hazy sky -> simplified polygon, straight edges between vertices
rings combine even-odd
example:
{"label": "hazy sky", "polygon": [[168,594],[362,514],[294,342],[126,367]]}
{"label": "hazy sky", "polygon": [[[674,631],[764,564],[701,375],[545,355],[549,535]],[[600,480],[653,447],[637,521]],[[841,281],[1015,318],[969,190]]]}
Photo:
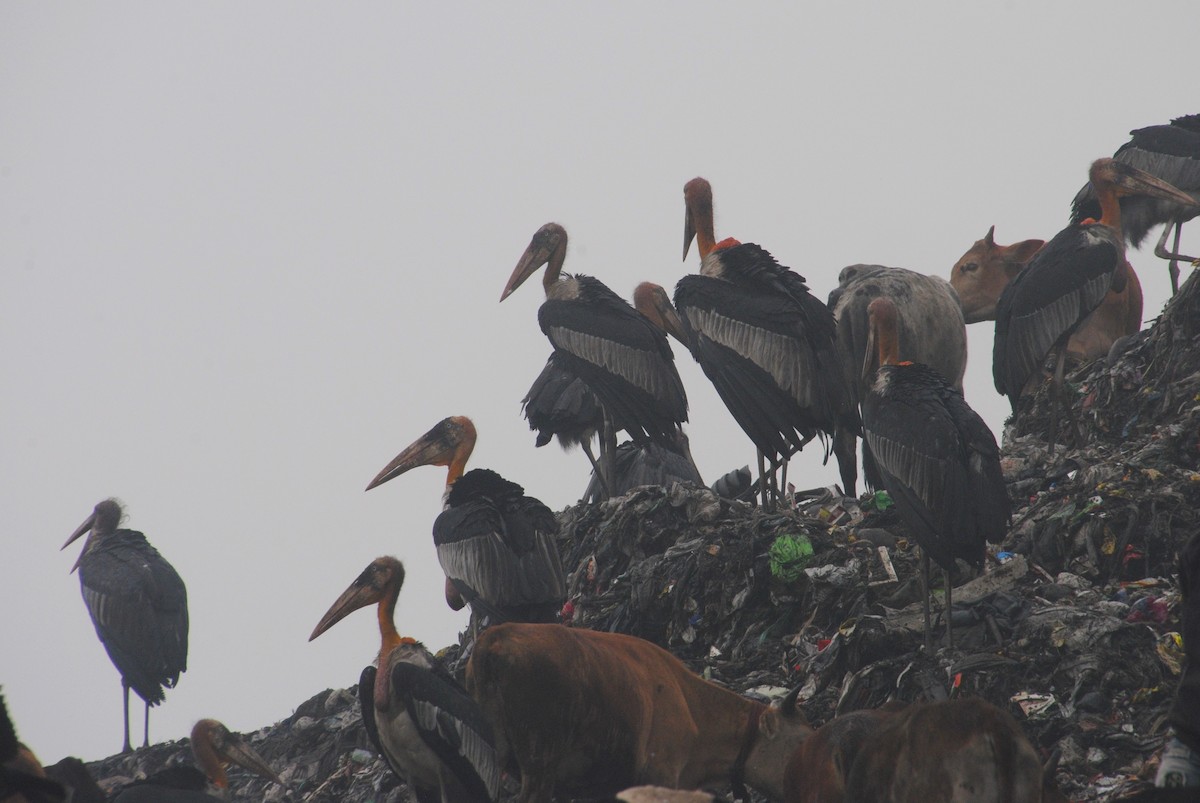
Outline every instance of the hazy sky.
{"label": "hazy sky", "polygon": [[[1200,4],[1176,3],[613,4],[203,3],[0,3],[0,372],[0,504],[7,518],[0,564],[0,682],[21,737],[49,763],[68,753],[95,760],[121,747],[120,680],[93,631],[71,568],[80,548],[57,549],[99,500],[114,494],[127,503],[127,526],[144,532],[187,581],[192,622],[189,670],[150,719],[153,740],[181,738],[203,716],[244,731],[277,721],[318,690],[351,685],[379,648],[374,615],[361,611],[310,645],[305,639],[326,608],[374,556],[394,553],[409,567],[397,624],[435,649],[450,643],[467,616],[447,610],[429,528],[439,509],[444,469],[422,468],[364,495],[365,484],[405,445],[447,414],[471,415],[481,436],[471,465],[496,469],[557,510],[575,501],[587,482],[586,458],[551,445],[536,451],[518,405],[551,349],[535,322],[542,289],[533,281],[499,306],[500,290],[535,229],[554,219],[570,232],[566,269],[595,275],[626,297],[642,279],[670,287],[698,261],[681,262],[684,182],[699,174],[713,182],[718,234],[759,243],[803,275],[824,300],[843,265],[871,261],[946,276],[952,263],[993,224],[1000,243],[1058,232],[1092,159],[1113,152],[1131,129],[1197,111],[1194,51]],[[690,356],[675,348],[691,403],[691,448],[707,480],[753,460],[754,451]],[[991,324],[972,326],[966,396],[998,433],[1008,407],[991,388]],[[1169,290],[1166,267],[1147,252],[1132,255],[1146,291],[1145,319],[1156,317]],[[798,488],[834,483],[838,473],[813,449],[789,473]],[[139,744],[141,700],[131,707]]]}

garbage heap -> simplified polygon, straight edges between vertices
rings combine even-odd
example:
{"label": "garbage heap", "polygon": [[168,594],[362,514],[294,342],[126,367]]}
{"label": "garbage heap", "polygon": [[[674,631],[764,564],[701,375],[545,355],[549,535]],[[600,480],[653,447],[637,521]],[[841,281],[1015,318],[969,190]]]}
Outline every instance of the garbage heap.
{"label": "garbage heap", "polygon": [[[1118,800],[1150,785],[1182,659],[1175,562],[1180,549],[1200,528],[1200,286],[1195,273],[1152,328],[1128,340],[1107,359],[1080,368],[1068,377],[1068,395],[1080,432],[1061,431],[1056,449],[1045,443],[1050,421],[1061,415],[1047,389],[1025,402],[1005,431],[1002,459],[1015,509],[1009,534],[976,578],[963,566],[953,590],[953,647],[946,644],[942,588],[935,586],[933,651],[925,649],[918,550],[884,493],[846,500],[832,488],[801,492],[773,513],[693,486],[645,487],[599,505],[583,504],[561,511],[561,552],[570,579],[563,620],[573,626],[632,633],[668,648],[698,673],[750,696],[772,700],[798,684],[806,714],[815,725],[857,708],[959,695],[978,695],[1011,712],[1043,756],[1058,752],[1058,785],[1074,800]],[[250,742],[290,782],[287,791],[236,770],[231,776],[231,799],[395,803],[408,794],[366,740],[353,689],[322,692],[300,706],[292,717],[251,735]],[[166,763],[192,761],[185,740],[92,764],[96,778],[135,777]],[[445,650],[452,660],[466,644]]]}

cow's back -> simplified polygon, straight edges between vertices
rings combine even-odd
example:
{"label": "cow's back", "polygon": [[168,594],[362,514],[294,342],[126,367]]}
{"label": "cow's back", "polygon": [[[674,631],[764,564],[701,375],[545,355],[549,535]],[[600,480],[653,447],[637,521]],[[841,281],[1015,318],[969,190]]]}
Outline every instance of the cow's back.
{"label": "cow's back", "polygon": [[[687,711],[672,668],[659,654],[661,650],[648,642],[619,634],[579,631],[559,625],[506,623],[489,629],[477,640],[467,671],[467,686],[495,727],[502,751],[515,757],[526,775],[531,772],[575,785],[614,792],[637,783],[670,783],[675,779],[642,772],[647,760],[647,743],[670,726],[663,718],[664,712]],[[670,741],[685,753],[694,735],[694,727],[684,724]]]}

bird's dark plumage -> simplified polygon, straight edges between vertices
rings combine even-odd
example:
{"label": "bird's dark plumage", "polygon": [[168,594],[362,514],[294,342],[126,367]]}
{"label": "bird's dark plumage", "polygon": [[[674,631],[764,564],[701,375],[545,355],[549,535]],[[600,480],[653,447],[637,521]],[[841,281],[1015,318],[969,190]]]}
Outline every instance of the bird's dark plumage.
{"label": "bird's dark plumage", "polygon": [[[641,446],[628,441],[618,445],[615,455],[613,487],[611,491],[614,496],[624,495],[635,488],[643,486],[669,486],[676,482],[692,483],[703,487],[703,480],[690,455],[677,446],[669,447],[654,443]],[[584,499],[594,499],[600,495],[599,483],[594,473],[584,495]]]}
{"label": "bird's dark plumage", "polygon": [[[1176,118],[1168,125],[1157,125],[1133,130],[1129,141],[1116,150],[1113,158],[1160,178],[1200,200],[1200,114]],[[1167,200],[1142,197],[1121,198],[1122,222],[1126,241],[1135,248],[1140,246],[1148,232],[1156,226],[1177,218],[1185,221],[1200,213],[1200,208],[1187,209]],[[1090,182],[1078,192],[1072,203],[1071,223],[1078,223],[1088,218],[1099,219],[1100,206]]]}
{"label": "bird's dark plumage", "polygon": [[433,534],[439,560],[447,576],[464,581],[476,594],[506,614],[532,606],[541,606],[555,612],[565,598],[566,585],[556,544],[558,524],[553,512],[537,499],[525,495],[522,487],[487,469],[473,469],[457,479],[449,490],[445,509],[434,522]]}
{"label": "bird's dark plumage", "polygon": [[603,426],[603,409],[596,395],[580,377],[562,366],[562,358],[556,350],[548,359],[545,367],[522,400],[522,409],[531,429],[538,433],[535,443],[539,447],[546,445],[554,437],[565,448],[587,444]]}
{"label": "bird's dark plumage", "polygon": [[118,528],[123,509],[114,498],[97,503],[91,516],[70,536],[64,548],[85,533],[90,533],[77,563],[82,595],[100,641],[121,675],[125,699],[125,751],[130,749],[128,718],[128,691],[132,688],[150,707],[164,701],[164,689],[173,687],[187,667],[188,635],[189,625],[186,588],[180,576],[140,532]]}
{"label": "bird's dark plumage", "polygon": [[994,381],[997,391],[1009,397],[1014,407],[1026,384],[1056,343],[1065,338],[1103,301],[1123,260],[1123,248],[1113,229],[1101,224],[1070,225],[1047,243],[1004,290],[997,304],[993,362]]}
{"label": "bird's dark plumage", "polygon": [[[396,703],[402,705],[414,724],[423,743],[436,754],[474,800],[483,801],[496,800],[499,792],[500,767],[496,755],[492,730],[476,703],[430,653],[420,643],[404,643],[394,652],[391,661],[391,690]],[[361,673],[359,689],[364,725],[371,740],[399,777],[409,780],[380,741],[373,698],[377,669],[369,665]],[[420,803],[438,803],[440,798],[436,789],[419,787],[415,790]],[[414,658],[412,654],[418,651],[424,654]]]}
{"label": "bird's dark plumage", "polygon": [[776,460],[790,454],[815,435],[832,432],[841,422],[857,431],[859,425],[835,343],[835,322],[827,306],[810,294],[803,278],[777,262],[766,250],[754,244],[739,244],[717,249],[704,259],[703,274],[684,276],[676,286],[674,301],[689,336],[692,352],[736,420],[759,449]]}
{"label": "bird's dark plumage", "polygon": [[999,463],[999,451],[993,434],[966,401],[939,373],[922,364],[882,365],[861,407],[864,435],[883,485],[893,499],[901,516],[912,529],[920,546],[942,567],[951,570],[957,557],[978,568],[984,560],[985,541],[997,543],[1005,537],[1011,507]]}
{"label": "bird's dark plumage", "polygon": [[186,587],[178,574],[140,532],[120,528],[106,536],[89,549],[79,566],[82,594],[98,635],[112,661],[130,687],[151,706],[164,701],[164,688],[172,688],[186,669],[188,622]]}
{"label": "bird's dark plumage", "polygon": [[680,423],[687,421],[687,399],[666,335],[600,281],[590,276],[576,276],[565,280],[576,283],[578,292],[573,298],[560,299],[550,295],[538,310],[539,324],[554,347],[562,367],[581,378],[594,393],[611,416],[615,429],[624,429],[635,442],[669,442]]}

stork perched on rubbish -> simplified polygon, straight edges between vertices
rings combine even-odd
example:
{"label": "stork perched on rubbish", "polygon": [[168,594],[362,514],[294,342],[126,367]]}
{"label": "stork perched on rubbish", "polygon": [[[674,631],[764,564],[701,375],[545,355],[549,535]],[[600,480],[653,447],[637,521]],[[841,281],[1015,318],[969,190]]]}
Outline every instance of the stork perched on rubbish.
{"label": "stork perched on rubbish", "polygon": [[353,611],[377,603],[381,642],[377,668],[369,665],[362,671],[358,692],[364,726],[372,742],[397,774],[414,789],[419,803],[482,803],[498,800],[501,775],[491,728],[478,706],[420,641],[400,636],[394,624],[395,609],[405,575],[403,564],[395,557],[381,557],[373,561],[336,600],[315,627],[308,641],[315,639]]}
{"label": "stork perched on rubbish", "polygon": [[[773,470],[815,437],[828,438],[844,427],[857,435],[861,425],[837,348],[835,319],[827,306],[811,295],[803,277],[779,263],[760,246],[731,239],[715,242],[712,190],[707,179],[694,178],[683,188],[686,210],[683,259],[695,238],[701,257],[700,273],[683,277],[676,286],[674,299],[693,354],[730,412],[760,452],[763,504],[767,504],[766,459]],[[837,458],[845,493],[854,495],[858,470],[852,446],[847,454],[836,436],[832,445]]]}
{"label": "stork perched on rubbish", "polygon": [[[1116,150],[1113,158],[1156,177],[1191,196],[1193,204],[1185,205],[1173,200],[1135,196],[1123,198],[1121,204],[1125,241],[1137,249],[1149,231],[1157,225],[1163,225],[1163,230],[1154,250],[1156,255],[1169,261],[1169,270],[1173,295],[1179,290],[1179,274],[1178,261],[1197,263],[1197,258],[1179,254],[1182,225],[1200,214],[1200,151],[1200,113],[1172,119],[1169,125],[1158,125],[1132,130],[1130,140]],[[1089,182],[1077,193],[1072,203],[1071,224],[1078,224],[1089,218],[1098,218],[1102,214],[1096,191]],[[1166,250],[1166,241],[1172,229],[1175,235],[1171,252]]]}
{"label": "stork perched on rubbish", "polygon": [[[619,494],[637,485],[665,484],[677,478],[704,484],[693,462],[681,427],[677,427],[670,443],[629,443],[628,448],[618,447],[619,455],[609,469],[612,476],[608,478],[591,450],[591,439],[603,431],[605,416],[603,405],[586,381],[567,366],[567,358],[554,351],[522,402],[523,411],[531,429],[538,432],[536,446],[541,447],[555,437],[564,449],[580,446],[592,464],[593,478],[583,498],[600,500]],[[683,343],[686,334],[666,292],[661,286],[650,282],[643,282],[633,291],[634,308],[655,326]]]}
{"label": "stork perched on rubbish", "polygon": [[[1052,349],[1058,352],[1053,384],[1055,398],[1061,403],[1066,345],[1074,332],[1105,298],[1110,289],[1120,292],[1124,289],[1124,240],[1120,199],[1129,195],[1167,200],[1185,206],[1195,205],[1192,198],[1164,181],[1110,157],[1094,161],[1088,175],[1101,209],[1101,218],[1068,225],[1036,253],[1022,271],[1006,287],[997,302],[993,370],[996,389],[1011,400],[1013,410]],[[1051,444],[1055,440],[1057,420],[1055,416],[1050,435]]]}
{"label": "stork perched on rubbish", "polygon": [[889,298],[875,298],[868,307],[871,337],[880,366],[862,403],[864,437],[883,487],[887,490],[922,550],[926,647],[932,649],[929,603],[930,559],[943,568],[945,577],[947,641],[953,640],[950,622],[951,576],[958,558],[978,569],[983,566],[986,542],[1000,543],[1006,533],[1011,507],[999,462],[999,450],[992,432],[947,379],[926,365],[900,361],[898,308]]}
{"label": "stork perched on rubbish", "polygon": [[190,742],[198,767],[173,766],[126,787],[113,799],[113,803],[211,803],[225,799],[204,792],[210,784],[222,793],[230,787],[226,770],[229,765],[237,765],[281,786],[283,782],[263,757],[241,737],[232,733],[219,721],[212,719],[202,719],[196,723],[191,732]]}
{"label": "stork perched on rubbish", "polygon": [[78,570],[83,598],[99,638],[122,677],[124,721],[123,752],[130,752],[129,692],[132,688],[145,702],[143,747],[148,746],[148,709],[165,701],[164,689],[174,687],[187,665],[189,623],[186,588],[177,571],[162,557],[141,532],[117,528],[123,514],[119,501],[110,498],[97,504],[92,514],[67,538],[62,550],[86,533],[91,533],[71,572]]}
{"label": "stork perched on rubbish", "polygon": [[553,622],[565,599],[566,584],[556,541],[559,526],[553,513],[540,501],[524,494],[523,488],[488,469],[464,470],[478,438],[473,422],[465,416],[452,416],[441,421],[398,454],[367,486],[368,491],[422,464],[448,467],[444,496],[444,508],[433,524],[433,536],[438,558],[446,577],[445,595],[449,606],[457,611],[469,602],[477,614],[496,620]]}
{"label": "stork perched on rubbish", "polygon": [[580,275],[572,276],[562,273],[567,247],[567,233],[559,223],[546,223],[535,233],[502,291],[501,303],[537,270],[545,266],[543,285],[546,297],[538,312],[539,324],[555,349],[555,363],[578,377],[595,393],[611,426],[605,428],[601,441],[601,457],[615,449],[617,431],[624,430],[635,443],[671,444],[680,425],[687,420],[688,401],[665,332],[596,278]]}

